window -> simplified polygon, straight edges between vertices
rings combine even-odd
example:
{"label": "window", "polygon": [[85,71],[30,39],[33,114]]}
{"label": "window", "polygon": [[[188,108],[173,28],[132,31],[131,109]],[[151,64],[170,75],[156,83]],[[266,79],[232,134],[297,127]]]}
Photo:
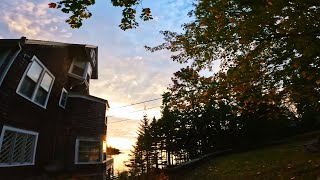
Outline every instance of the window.
{"label": "window", "polygon": [[89,164],[102,163],[102,156],[103,158],[102,149],[102,141],[94,139],[78,139],[76,140],[75,155],[75,163],[78,164]]}
{"label": "window", "polygon": [[38,133],[15,128],[6,126],[3,126],[3,127],[0,138],[0,167],[7,166],[34,165],[35,161],[36,148],[37,146]]}
{"label": "window", "polygon": [[75,58],[70,68],[69,73],[74,77],[78,79],[84,80],[87,84],[88,86],[89,80],[90,82],[92,72],[92,68],[90,62],[85,61],[80,59],[81,58]]}
{"label": "window", "polygon": [[24,75],[19,84],[17,91],[17,93],[29,100],[39,105],[40,106],[45,108],[47,104],[49,97],[50,92],[54,81],[54,76],[42,65],[38,59],[35,56],[32,58],[32,62],[27,69]]}
{"label": "window", "polygon": [[67,99],[68,91],[67,93],[66,89],[63,88],[61,94],[59,102],[59,105],[64,108],[66,107]]}
{"label": "window", "polygon": [[13,47],[0,47],[0,85],[1,85],[4,79],[4,78],[9,70],[9,69],[17,55],[18,55],[21,49],[16,51]]}
{"label": "window", "polygon": [[96,62],[96,54],[94,49],[91,49],[90,53],[90,57],[94,66],[95,66]]}
{"label": "window", "polygon": [[84,77],[82,76],[84,75],[87,64],[87,62],[83,61],[74,61],[72,65],[72,69],[71,73],[72,73],[80,77]]}
{"label": "window", "polygon": [[0,67],[4,64],[7,59],[8,55],[9,57],[10,52],[10,48],[6,48],[2,47],[0,49]]}

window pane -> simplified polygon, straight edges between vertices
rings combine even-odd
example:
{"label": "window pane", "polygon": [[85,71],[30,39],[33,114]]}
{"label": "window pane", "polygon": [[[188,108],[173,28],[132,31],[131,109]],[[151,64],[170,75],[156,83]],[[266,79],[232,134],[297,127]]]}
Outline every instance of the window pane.
{"label": "window pane", "polygon": [[12,151],[14,144],[15,143],[13,143],[15,139],[16,133],[10,131],[6,131],[5,133],[2,141],[2,145],[0,153],[0,163],[10,163],[10,162],[12,155]]}
{"label": "window pane", "polygon": [[63,107],[65,107],[66,103],[66,99],[61,98],[60,106],[61,105]]}
{"label": "window pane", "polygon": [[33,61],[31,66],[29,70],[28,71],[27,76],[31,78],[34,82],[37,82],[39,78],[43,68],[35,61]]}
{"label": "window pane", "polygon": [[77,67],[78,66],[73,66],[72,73],[81,77],[83,77],[83,76],[85,69]]}
{"label": "window pane", "polygon": [[73,65],[83,69],[85,69],[86,63],[86,61],[74,60],[73,64],[74,63]]}
{"label": "window pane", "polygon": [[67,92],[64,90],[62,90],[61,94],[61,98],[59,104],[61,105],[59,106],[65,107],[66,106],[67,98]]}
{"label": "window pane", "polygon": [[98,152],[79,152],[78,161],[81,162],[100,162],[100,153]]}
{"label": "window pane", "polygon": [[22,158],[23,154],[24,156],[23,151],[25,147],[24,148],[25,143],[24,145],[25,139],[24,141],[25,135],[20,133],[16,133],[16,137],[14,145],[15,145],[13,151],[13,156],[12,161],[15,163],[23,162],[23,156]]}
{"label": "window pane", "polygon": [[[0,70],[3,63],[4,65],[4,63],[8,56],[10,52],[10,49],[8,48],[0,48]],[[1,75],[1,70],[0,73]]]}
{"label": "window pane", "polygon": [[67,92],[63,92],[62,95],[62,100],[66,101],[67,97]]}
{"label": "window pane", "polygon": [[33,154],[35,143],[35,139],[36,137],[32,135],[27,135],[28,137],[26,139],[26,146],[24,154],[24,161],[26,162],[30,162],[30,164],[33,160],[33,158],[34,154]]}
{"label": "window pane", "polygon": [[23,81],[20,86],[19,92],[27,97],[31,99],[34,91],[36,87],[36,82],[33,81],[33,79],[32,81],[30,77],[26,76],[25,77],[23,80]]}
{"label": "window pane", "polygon": [[78,161],[81,162],[100,162],[101,146],[100,142],[98,141],[79,141],[78,157]]}
{"label": "window pane", "polygon": [[41,82],[40,86],[45,90],[48,92],[52,82],[53,78],[47,73],[46,72]]}
{"label": "window pane", "polygon": [[36,95],[35,99],[35,103],[36,102],[44,106],[45,105],[48,93],[44,88],[40,87],[39,88]]}

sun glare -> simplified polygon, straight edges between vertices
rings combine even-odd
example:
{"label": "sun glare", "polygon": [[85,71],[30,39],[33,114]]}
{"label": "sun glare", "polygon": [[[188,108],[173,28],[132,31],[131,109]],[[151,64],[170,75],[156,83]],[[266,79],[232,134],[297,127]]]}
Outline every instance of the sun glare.
{"label": "sun glare", "polygon": [[111,146],[117,148],[121,150],[128,150],[132,149],[132,147],[134,144],[134,140],[129,139],[125,138],[115,137],[108,137],[107,140],[107,146]]}

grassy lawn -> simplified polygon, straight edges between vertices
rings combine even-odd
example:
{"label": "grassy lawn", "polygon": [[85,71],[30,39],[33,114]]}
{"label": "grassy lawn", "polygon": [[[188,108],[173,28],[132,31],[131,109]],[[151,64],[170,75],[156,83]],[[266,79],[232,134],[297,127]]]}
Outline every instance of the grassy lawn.
{"label": "grassy lawn", "polygon": [[313,154],[304,152],[303,145],[311,140],[309,136],[308,138],[302,138],[293,140],[289,143],[256,150],[248,152],[233,154],[215,158],[207,161],[194,169],[183,172],[181,172],[177,175],[178,179],[185,180],[196,180],[229,179],[302,179],[313,180],[320,179],[320,153],[315,153]]}

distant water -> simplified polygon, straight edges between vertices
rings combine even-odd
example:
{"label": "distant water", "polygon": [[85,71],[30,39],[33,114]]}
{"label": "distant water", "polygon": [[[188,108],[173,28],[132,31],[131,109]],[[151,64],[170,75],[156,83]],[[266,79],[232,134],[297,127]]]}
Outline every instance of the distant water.
{"label": "distant water", "polygon": [[128,163],[130,158],[129,153],[130,155],[130,150],[121,150],[121,153],[117,155],[112,155],[112,156],[114,159],[114,172],[115,176],[118,172],[121,172],[129,169],[125,166],[125,163]]}

